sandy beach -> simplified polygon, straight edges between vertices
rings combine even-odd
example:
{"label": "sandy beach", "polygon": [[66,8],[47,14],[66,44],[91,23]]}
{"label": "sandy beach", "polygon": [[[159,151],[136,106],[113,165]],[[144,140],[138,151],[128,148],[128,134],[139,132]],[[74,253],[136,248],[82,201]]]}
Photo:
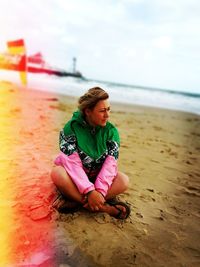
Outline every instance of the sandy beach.
{"label": "sandy beach", "polygon": [[125,221],[117,220],[104,213],[89,213],[84,209],[72,214],[60,214],[52,208],[51,203],[55,195],[55,189],[49,175],[53,164],[53,160],[59,151],[58,144],[58,136],[60,130],[76,108],[76,98],[42,92],[35,90],[19,88],[11,83],[5,82],[0,82],[0,122],[1,126],[0,141],[1,152],[0,159],[0,203],[1,229],[0,244],[1,248],[0,257],[0,267],[14,266],[67,267],[130,267],[134,266],[145,267],[195,267],[200,266],[200,116],[182,112],[160,109],[118,104],[113,103],[112,108],[111,121],[118,127],[121,138],[121,144],[119,162],[119,169],[127,174],[130,179],[130,186],[128,191],[120,197],[130,203],[132,212],[130,217]]}

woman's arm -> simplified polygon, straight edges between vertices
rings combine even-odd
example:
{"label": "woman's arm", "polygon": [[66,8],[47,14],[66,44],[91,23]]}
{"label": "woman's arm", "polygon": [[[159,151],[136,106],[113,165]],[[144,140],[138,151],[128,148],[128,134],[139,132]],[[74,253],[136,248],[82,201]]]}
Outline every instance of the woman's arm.
{"label": "woman's arm", "polygon": [[74,183],[77,187],[79,192],[84,195],[91,191],[95,189],[94,186],[94,184],[90,182],[83,168],[81,160],[77,152],[75,152],[69,156],[68,156],[62,152],[61,152],[55,160],[55,164],[63,167],[71,178]]}
{"label": "woman's arm", "polygon": [[99,192],[105,197],[107,194],[108,189],[111,187],[113,180],[117,174],[117,161],[119,153],[119,146],[117,142],[113,141],[108,141],[107,143],[108,151],[108,155],[106,158],[100,171],[95,182],[95,189]]}
{"label": "woman's arm", "polygon": [[64,132],[62,131],[60,132],[59,143],[61,152],[55,160],[55,164],[64,167],[66,171],[69,175],[81,194],[86,194],[90,191],[94,190],[94,184],[90,182],[83,168],[81,160],[77,151],[77,144],[75,135],[65,136]]}

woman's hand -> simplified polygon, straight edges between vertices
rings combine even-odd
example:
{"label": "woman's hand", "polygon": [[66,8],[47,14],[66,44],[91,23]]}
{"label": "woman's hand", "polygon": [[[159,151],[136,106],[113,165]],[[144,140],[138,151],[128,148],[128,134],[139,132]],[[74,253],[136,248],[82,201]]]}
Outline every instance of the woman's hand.
{"label": "woman's hand", "polygon": [[99,211],[105,202],[105,200],[102,194],[95,190],[94,190],[88,194],[88,202],[89,208],[93,211]]}

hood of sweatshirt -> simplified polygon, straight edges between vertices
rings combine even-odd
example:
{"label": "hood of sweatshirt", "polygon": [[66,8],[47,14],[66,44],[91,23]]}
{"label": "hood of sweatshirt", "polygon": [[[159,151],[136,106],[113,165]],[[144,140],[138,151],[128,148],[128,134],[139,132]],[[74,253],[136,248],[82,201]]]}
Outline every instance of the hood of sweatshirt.
{"label": "hood of sweatshirt", "polygon": [[78,149],[82,151],[95,160],[101,157],[107,150],[107,145],[109,141],[113,141],[118,143],[119,146],[120,142],[118,131],[114,125],[109,122],[107,122],[106,126],[102,127],[103,126],[98,126],[94,127],[88,124],[80,111],[75,111],[77,112],[74,112],[72,117],[70,121],[64,126],[64,132],[65,136],[75,135],[77,141],[77,145]]}

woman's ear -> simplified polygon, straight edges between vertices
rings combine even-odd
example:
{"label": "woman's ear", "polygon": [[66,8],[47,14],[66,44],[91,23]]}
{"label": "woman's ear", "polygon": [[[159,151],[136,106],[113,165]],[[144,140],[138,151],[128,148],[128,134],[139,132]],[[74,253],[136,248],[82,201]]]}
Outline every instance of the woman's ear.
{"label": "woman's ear", "polygon": [[91,111],[89,108],[86,108],[84,111],[85,115],[88,116],[90,115]]}

